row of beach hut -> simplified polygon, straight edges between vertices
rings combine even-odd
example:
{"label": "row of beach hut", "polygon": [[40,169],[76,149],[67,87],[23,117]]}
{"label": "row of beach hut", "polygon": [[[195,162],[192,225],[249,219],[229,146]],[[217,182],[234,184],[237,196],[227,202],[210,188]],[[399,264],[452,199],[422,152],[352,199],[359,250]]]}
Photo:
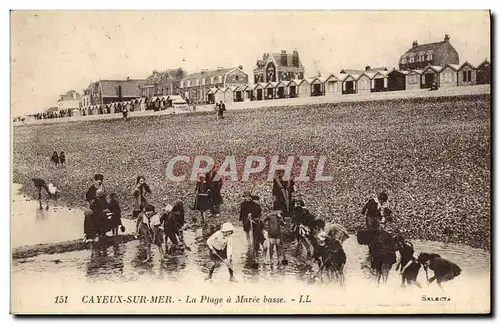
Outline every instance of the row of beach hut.
{"label": "row of beach hut", "polygon": [[402,71],[394,69],[392,71],[380,70],[375,72],[347,73],[343,70],[338,74],[332,74],[322,77],[314,77],[298,80],[238,85],[229,86],[224,88],[211,88],[206,93],[207,103],[223,102],[238,102],[250,100],[263,100],[317,96],[351,94],[358,94],[374,92],[412,90],[419,89],[464,86],[490,83],[489,61],[484,61],[478,69],[468,62],[459,65],[433,66],[429,65],[425,69]]}

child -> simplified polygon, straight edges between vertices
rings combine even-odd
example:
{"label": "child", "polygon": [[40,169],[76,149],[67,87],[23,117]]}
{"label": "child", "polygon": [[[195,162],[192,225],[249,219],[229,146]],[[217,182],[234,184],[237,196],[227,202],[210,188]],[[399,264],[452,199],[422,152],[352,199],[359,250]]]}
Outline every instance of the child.
{"label": "child", "polygon": [[116,193],[112,193],[110,196],[110,201],[108,205],[108,209],[110,210],[111,214],[112,233],[115,237],[118,233],[118,227],[120,227],[121,232],[125,232],[125,228],[122,224],[121,219],[121,210],[117,197]]}
{"label": "child", "polygon": [[154,205],[148,205],[144,210],[138,217],[137,229],[137,233],[139,234],[146,245],[147,258],[142,262],[145,263],[151,260],[151,245],[153,244],[157,246],[162,259],[164,256],[163,248],[162,246],[163,242],[163,238],[160,227],[161,223],[159,215],[157,214]]}
{"label": "child", "polygon": [[54,164],[57,168],[59,164],[59,157],[56,151],[54,151],[50,159]]}
{"label": "child", "polygon": [[48,191],[49,191],[51,196],[53,199],[57,199],[58,195],[61,192],[51,183],[49,183],[47,187],[48,187]]}
{"label": "child", "polygon": [[209,270],[209,274],[206,278],[206,281],[212,279],[213,272],[219,267],[221,262],[225,264],[228,268],[230,276],[230,281],[236,281],[234,276],[233,265],[233,242],[232,235],[234,231],[233,225],[230,223],[224,223],[219,231],[216,232],[209,237],[207,241],[207,244],[210,251],[210,259],[212,260],[212,264]]}
{"label": "child", "polygon": [[65,163],[66,159],[65,154],[63,151],[61,151],[59,156],[59,160],[61,167],[63,167]]}

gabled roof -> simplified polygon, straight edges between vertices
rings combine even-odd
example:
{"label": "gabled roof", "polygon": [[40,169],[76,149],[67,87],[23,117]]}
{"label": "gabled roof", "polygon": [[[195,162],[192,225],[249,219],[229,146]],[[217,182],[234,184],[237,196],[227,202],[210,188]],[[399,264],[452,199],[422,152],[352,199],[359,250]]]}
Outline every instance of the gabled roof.
{"label": "gabled roof", "polygon": [[430,69],[437,73],[441,72],[443,68],[444,67],[439,66],[435,66],[429,65],[429,66],[425,68],[422,72],[423,73],[424,73],[428,70]]}
{"label": "gabled roof", "polygon": [[476,67],[478,68],[478,69],[483,67],[483,66],[487,64],[490,65],[491,65],[491,64],[488,59],[486,59]]}
{"label": "gabled roof", "polygon": [[133,98],[140,97],[140,86],[145,86],[145,80],[141,79],[129,79],[127,80],[100,80],[102,88],[102,97],[109,97],[118,98],[118,93],[117,88],[120,84],[122,88],[122,98]]}
{"label": "gabled roof", "polygon": [[445,68],[449,67],[455,71],[458,71],[460,69],[460,65],[456,64],[448,64],[442,68],[442,70],[447,69]]}
{"label": "gabled roof", "polygon": [[246,73],[241,70],[237,67],[233,67],[229,68],[219,68],[221,69],[203,71],[187,75],[187,76],[182,79],[183,81],[192,80],[203,78],[207,78],[223,76],[223,78],[226,74],[231,72],[237,69],[246,74]]}
{"label": "gabled roof", "polygon": [[211,88],[207,91],[207,94],[214,94],[218,91],[223,89],[220,88],[213,87]]}
{"label": "gabled roof", "polygon": [[275,88],[279,82],[268,82],[265,86],[264,88]]}
{"label": "gabled roof", "polygon": [[[79,100],[81,99],[81,95],[76,92],[75,90],[71,90],[66,93],[61,95],[59,99],[58,98],[58,102],[63,101],[72,101]],[[73,98],[73,94],[75,94],[75,98]]]}
{"label": "gabled roof", "polygon": [[259,87],[263,89],[267,86],[268,83],[256,83],[253,88],[255,90]]}
{"label": "gabled roof", "polygon": [[[281,53],[269,53],[269,57],[275,61],[276,63],[276,67],[281,67],[300,68],[304,68],[301,61],[299,55],[299,66],[293,66],[291,65],[293,61],[293,53],[286,53],[287,59],[287,65],[283,67],[281,60]],[[264,67],[268,60],[261,59],[257,60],[257,66],[253,71],[260,70]]]}
{"label": "gabled roof", "polygon": [[421,75],[424,71],[425,70],[419,69],[416,69],[408,71],[408,74],[417,74]]}
{"label": "gabled roof", "polygon": [[394,70],[392,70],[387,74],[390,74],[394,72],[400,73],[406,75],[410,72],[407,70],[399,70],[395,68],[392,69]]}
{"label": "gabled roof", "polygon": [[311,78],[306,78],[302,80],[299,84],[299,85],[303,83],[303,82],[307,82],[309,85],[315,83],[313,82],[317,81],[321,82],[322,81],[317,78],[319,77],[309,77]]}
{"label": "gabled roof", "polygon": [[382,76],[383,78],[387,78],[389,73],[390,72],[384,71],[380,70],[382,71],[378,71],[374,73],[368,73],[370,72],[364,73],[371,76],[370,79],[373,79],[377,77],[378,76]]}
{"label": "gabled roof", "polygon": [[371,80],[375,75],[375,73],[368,72],[364,72],[364,73],[360,75],[358,79],[359,79],[364,76],[368,77]]}
{"label": "gabled roof", "polygon": [[419,55],[417,54],[423,51],[426,55],[428,51],[432,51],[434,53],[438,51],[442,46],[448,43],[449,42],[444,41],[440,41],[440,42],[429,43],[425,44],[417,45],[413,47],[406,51],[404,55],[408,55],[408,54],[412,53],[415,55]]}
{"label": "gabled roof", "polygon": [[355,81],[357,81],[361,76],[361,74],[353,74],[349,73],[344,79],[343,81],[344,81],[350,77],[351,78]]}
{"label": "gabled roof", "polygon": [[333,80],[338,81],[338,79],[334,74],[330,74],[326,77],[318,77],[319,80],[323,83],[324,83],[330,80],[331,79],[335,79]]}
{"label": "gabled roof", "polygon": [[339,80],[339,81],[343,81],[349,77],[349,74],[345,73],[341,73],[337,75],[337,76]]}
{"label": "gabled roof", "polygon": [[237,85],[234,85],[230,86],[227,88],[234,92],[235,91],[241,91],[240,87]]}
{"label": "gabled roof", "polygon": [[[296,86],[300,85],[300,84],[302,81],[302,79],[294,79],[289,81],[288,81],[286,85],[287,87],[294,86],[294,85]],[[293,82],[293,85],[292,84]]]}
{"label": "gabled roof", "polygon": [[470,63],[467,61],[465,61],[458,69],[458,70],[462,70],[465,66],[468,66],[473,69],[476,69],[476,67],[475,67]]}
{"label": "gabled roof", "polygon": [[241,91],[243,91],[252,90],[252,86],[251,88],[250,84],[245,84],[240,86]]}

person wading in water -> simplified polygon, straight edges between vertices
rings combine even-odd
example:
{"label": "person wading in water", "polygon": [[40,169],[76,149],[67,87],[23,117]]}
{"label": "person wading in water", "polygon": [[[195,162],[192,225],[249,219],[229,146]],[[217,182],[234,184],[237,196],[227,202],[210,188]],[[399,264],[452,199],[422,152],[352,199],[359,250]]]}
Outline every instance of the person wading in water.
{"label": "person wading in water", "polygon": [[209,273],[205,280],[210,280],[216,268],[219,267],[222,261],[228,268],[230,276],[230,281],[236,282],[237,281],[234,276],[233,265],[233,241],[232,236],[234,229],[232,223],[224,223],[219,231],[216,232],[206,241],[210,251],[210,257],[212,264],[210,268]]}

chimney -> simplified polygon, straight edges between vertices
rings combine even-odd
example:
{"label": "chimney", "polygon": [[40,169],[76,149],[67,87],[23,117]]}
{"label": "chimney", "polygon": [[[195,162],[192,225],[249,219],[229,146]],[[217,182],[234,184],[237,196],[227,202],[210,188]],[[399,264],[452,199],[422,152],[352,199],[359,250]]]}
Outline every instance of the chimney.
{"label": "chimney", "polygon": [[444,40],[445,42],[449,42],[450,38],[448,34],[445,34]]}
{"label": "chimney", "polygon": [[293,60],[292,65],[295,67],[299,67],[299,55],[297,49],[294,49],[293,51],[292,58],[292,62]]}
{"label": "chimney", "polygon": [[414,47],[418,46],[418,43],[415,39],[412,44],[412,47]]}
{"label": "chimney", "polygon": [[365,71],[369,71],[371,68],[368,64],[365,68]]}
{"label": "chimney", "polygon": [[130,77],[127,77],[126,79],[127,81],[130,80]]}
{"label": "chimney", "polygon": [[237,67],[241,70],[243,70],[243,66],[241,65],[240,65]]}
{"label": "chimney", "polygon": [[283,66],[287,66],[288,65],[287,58],[286,50],[281,50],[281,62]]}

